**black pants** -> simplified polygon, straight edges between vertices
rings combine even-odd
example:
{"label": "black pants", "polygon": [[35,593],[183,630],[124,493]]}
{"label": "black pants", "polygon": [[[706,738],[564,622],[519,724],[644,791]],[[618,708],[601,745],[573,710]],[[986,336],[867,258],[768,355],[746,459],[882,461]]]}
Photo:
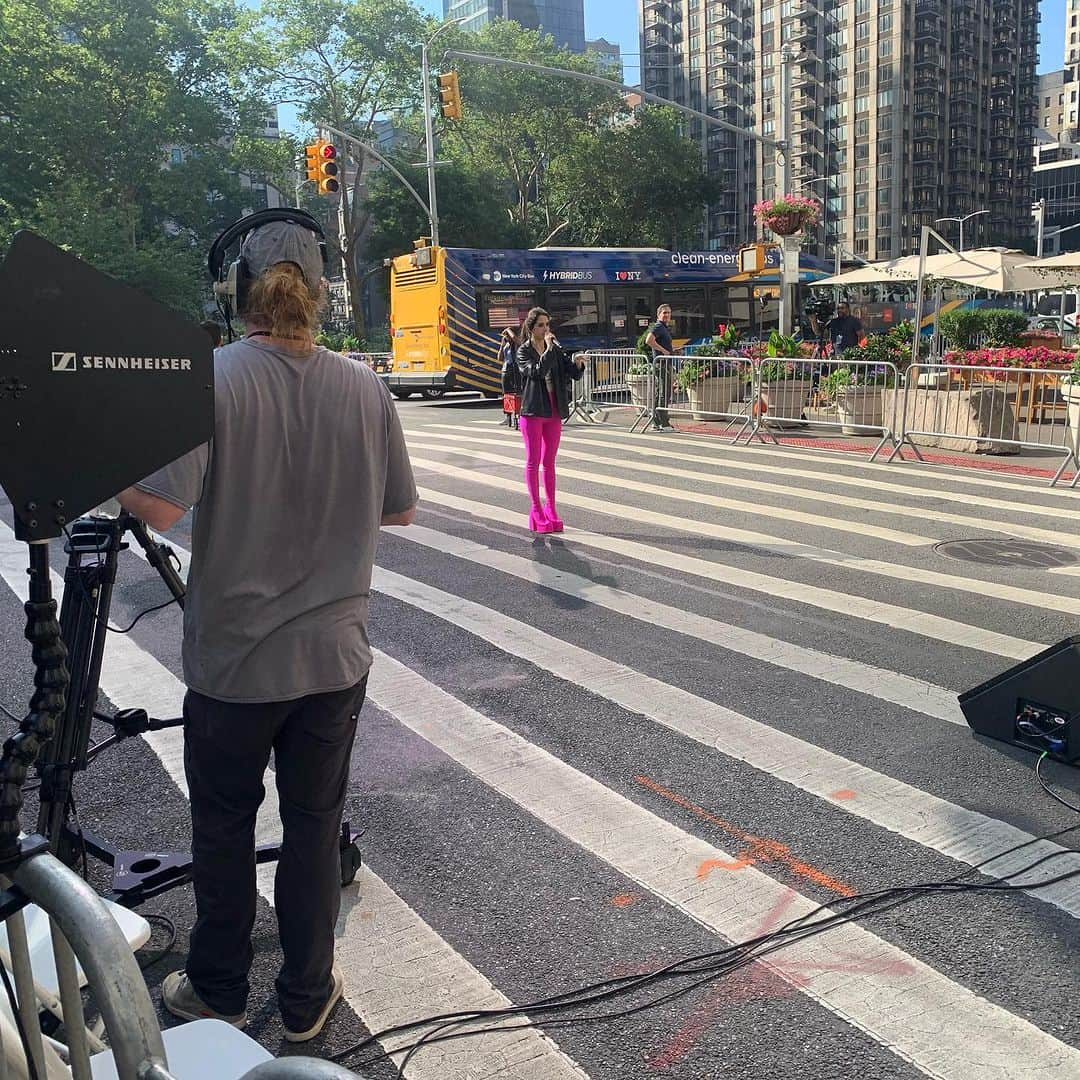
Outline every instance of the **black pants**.
{"label": "black pants", "polygon": [[185,771],[189,788],[193,828],[193,880],[197,909],[186,969],[195,990],[211,1009],[231,1016],[244,1011],[249,988],[248,975],[253,958],[251,936],[256,910],[256,869],[254,849],[256,814],[264,796],[263,780],[272,747],[284,838],[276,871],[274,901],[284,959],[276,984],[282,1018],[289,1029],[304,1030],[313,1022],[330,992],[335,930],[340,904],[339,834],[357,719],[366,691],[366,679],[349,689],[282,703],[242,704],[223,702],[189,691],[185,699]]}

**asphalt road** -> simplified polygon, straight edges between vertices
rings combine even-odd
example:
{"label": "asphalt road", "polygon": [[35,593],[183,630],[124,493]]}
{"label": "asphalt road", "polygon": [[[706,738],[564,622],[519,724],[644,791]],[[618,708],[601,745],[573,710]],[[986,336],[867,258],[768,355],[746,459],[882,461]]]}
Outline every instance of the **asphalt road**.
{"label": "asphalt road", "polygon": [[[565,429],[559,463],[563,536],[529,535],[520,436],[498,425],[498,405],[454,398],[400,404],[423,500],[416,527],[384,532],[374,585],[371,636],[378,652],[354,757],[348,816],[361,835],[365,868],[343,895],[338,954],[347,974],[347,1001],[308,1052],[328,1055],[392,1024],[464,1008],[524,1005],[592,983],[630,976],[765,934],[823,903],[843,911],[854,894],[957,877],[997,882],[1044,854],[1080,847],[1080,817],[1041,792],[1031,754],[972,736],[955,695],[1080,629],[1080,492],[1050,491],[1040,481],[908,464],[887,466],[786,447],[729,447],[707,438],[628,434],[615,423]],[[730,1077],[1063,1080],[1080,1076],[1080,876],[1042,890],[928,895],[815,936],[704,984],[652,983],[586,1011],[626,1014],[584,1024],[535,1010],[538,1027],[426,1046],[407,1064],[408,1077],[631,1080]],[[171,733],[126,742],[101,756],[76,785],[80,822],[123,848],[184,848],[189,827]],[[101,683],[106,704],[175,716],[180,701],[179,612],[168,607],[108,644]],[[0,703],[18,713],[30,690],[19,600],[21,551],[3,528],[5,587],[0,590]],[[283,1053],[272,985],[277,963],[271,870],[261,873],[249,1034]],[[1077,563],[1055,570],[961,562],[936,549],[943,540],[1010,538],[1061,546]],[[120,627],[167,594],[143,559],[123,557],[111,618]],[[181,967],[194,911],[187,888],[145,905],[176,922],[176,945],[146,971],[153,993],[166,972]],[[1050,763],[1045,776],[1066,797],[1080,802],[1080,770]],[[1080,869],[1080,855],[1064,854],[1022,881]],[[1072,825],[1069,833],[983,865],[1009,848]],[[395,1077],[397,1065],[368,1051],[371,1077]],[[189,545],[186,518],[171,537],[181,551]],[[271,804],[262,833],[276,835]]]}

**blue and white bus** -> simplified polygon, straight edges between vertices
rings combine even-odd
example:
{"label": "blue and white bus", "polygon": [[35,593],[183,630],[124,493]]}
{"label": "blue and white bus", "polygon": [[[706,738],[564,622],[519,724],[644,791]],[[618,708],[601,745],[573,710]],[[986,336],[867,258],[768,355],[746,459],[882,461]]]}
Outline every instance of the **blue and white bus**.
{"label": "blue and white bus", "polygon": [[[779,251],[767,249],[767,270],[753,275],[738,272],[738,251],[673,252],[660,249],[578,249],[489,250],[419,246],[412,253],[390,260],[390,315],[393,358],[388,387],[402,399],[416,392],[436,398],[450,389],[476,390],[494,397],[500,393],[498,343],[504,327],[520,328],[526,312],[535,305],[547,308],[561,343],[568,349],[630,348],[653,321],[659,303],[673,306],[675,342],[682,344],[711,336],[718,324],[735,323],[746,337],[763,337],[778,324]],[[817,258],[801,256],[801,283],[808,284],[829,275],[829,267]]]}

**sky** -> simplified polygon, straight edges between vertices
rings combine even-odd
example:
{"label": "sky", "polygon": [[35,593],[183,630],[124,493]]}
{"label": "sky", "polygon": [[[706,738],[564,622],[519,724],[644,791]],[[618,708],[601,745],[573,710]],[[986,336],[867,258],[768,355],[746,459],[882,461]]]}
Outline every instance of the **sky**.
{"label": "sky", "polygon": [[1038,72],[1042,73],[1059,69],[1063,67],[1064,46],[1065,0],[1040,0],[1040,32],[1041,36]]}

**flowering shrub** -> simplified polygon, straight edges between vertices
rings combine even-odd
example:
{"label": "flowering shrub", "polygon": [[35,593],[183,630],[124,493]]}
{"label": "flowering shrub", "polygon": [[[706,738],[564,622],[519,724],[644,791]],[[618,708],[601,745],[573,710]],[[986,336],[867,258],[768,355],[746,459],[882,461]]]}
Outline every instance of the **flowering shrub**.
{"label": "flowering shrub", "polygon": [[1051,349],[1045,346],[1018,346],[1003,348],[985,348],[964,350],[946,353],[944,362],[954,366],[971,367],[1043,368],[1064,370],[1072,368],[1074,361],[1074,354],[1068,351]]}
{"label": "flowering shrub", "polygon": [[738,374],[738,366],[729,360],[714,355],[703,355],[699,352],[686,360],[675,374],[676,385],[685,391],[709,378],[717,378]]}
{"label": "flowering shrub", "polygon": [[823,393],[831,400],[835,400],[839,391],[851,387],[885,387],[894,385],[894,371],[885,365],[873,365],[875,366],[855,368],[841,367],[822,378],[819,385]]}

